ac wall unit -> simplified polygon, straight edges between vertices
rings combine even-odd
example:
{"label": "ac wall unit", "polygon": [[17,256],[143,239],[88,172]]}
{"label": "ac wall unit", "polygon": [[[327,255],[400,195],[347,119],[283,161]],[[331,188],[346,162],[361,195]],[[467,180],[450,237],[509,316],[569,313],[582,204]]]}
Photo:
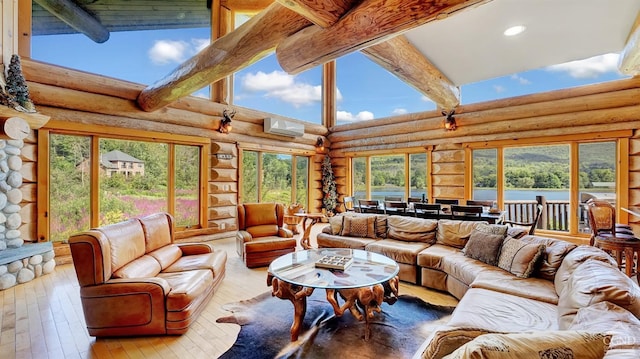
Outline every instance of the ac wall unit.
{"label": "ac wall unit", "polygon": [[282,135],[292,137],[298,137],[304,135],[304,124],[294,122],[282,119],[270,118],[264,118],[264,132],[272,134]]}

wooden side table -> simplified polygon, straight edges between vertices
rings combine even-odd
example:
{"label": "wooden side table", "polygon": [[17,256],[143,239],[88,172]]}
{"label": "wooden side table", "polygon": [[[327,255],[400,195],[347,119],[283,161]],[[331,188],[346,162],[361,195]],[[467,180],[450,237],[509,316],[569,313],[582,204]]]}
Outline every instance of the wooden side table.
{"label": "wooden side table", "polygon": [[311,248],[310,241],[310,234],[312,226],[326,216],[321,213],[295,213],[294,216],[301,217],[303,226],[303,235],[300,243],[302,247],[306,250]]}
{"label": "wooden side table", "polygon": [[625,266],[625,272],[627,276],[632,277],[638,273],[638,264],[636,260],[636,256],[640,256],[640,240],[621,240],[596,236],[594,240],[594,246],[612,254],[618,263],[619,270],[622,270],[622,262],[624,256]]}
{"label": "wooden side table", "polygon": [[299,234],[298,227],[297,227],[301,220],[302,219],[298,216],[285,214],[284,217],[284,222],[287,226],[293,233],[294,234]]}

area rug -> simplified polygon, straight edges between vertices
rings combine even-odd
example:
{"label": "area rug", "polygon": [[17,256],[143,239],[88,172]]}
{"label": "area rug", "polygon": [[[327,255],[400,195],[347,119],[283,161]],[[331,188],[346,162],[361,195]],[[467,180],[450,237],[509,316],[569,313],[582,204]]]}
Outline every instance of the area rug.
{"label": "area rug", "polygon": [[341,317],[336,317],[326,299],[324,290],[316,290],[307,300],[307,310],[298,341],[290,342],[290,329],[293,319],[293,306],[291,302],[274,297],[268,292],[249,300],[228,304],[223,307],[234,314],[216,320],[220,323],[233,323],[241,325],[238,337],[233,346],[219,358],[225,359],[298,358],[338,358],[342,359],[371,358],[410,358],[436,326],[445,323],[454,308],[432,305],[412,296],[400,295],[397,302],[392,305],[383,303],[381,313],[376,313],[375,317],[370,323],[371,334],[369,339],[365,341],[365,323],[357,321],[348,311]]}

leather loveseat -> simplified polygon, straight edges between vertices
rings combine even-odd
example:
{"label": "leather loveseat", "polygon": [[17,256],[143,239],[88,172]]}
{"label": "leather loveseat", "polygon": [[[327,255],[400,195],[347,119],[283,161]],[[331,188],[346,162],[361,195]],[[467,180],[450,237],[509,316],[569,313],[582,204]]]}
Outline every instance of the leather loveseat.
{"label": "leather loveseat", "polygon": [[173,334],[185,333],[209,301],[225,276],[226,252],[214,250],[208,243],[174,243],[174,225],[172,217],[163,212],[97,228],[71,236],[69,241],[74,265],[80,286],[80,294],[85,320],[89,335],[98,337]]}
{"label": "leather loveseat", "polygon": [[[640,358],[640,289],[636,283],[619,270],[614,259],[599,249],[588,246],[579,246],[563,240],[527,235],[513,241],[504,231],[500,236],[493,230],[500,230],[500,226],[491,226],[478,222],[439,220],[432,232],[428,231],[434,221],[410,218],[416,225],[413,232],[407,230],[407,220],[376,214],[371,234],[364,230],[353,230],[354,221],[335,219],[317,237],[319,247],[348,247],[379,251],[405,265],[415,265],[418,283],[426,287],[450,293],[460,300],[447,324],[436,329],[416,353],[415,358],[464,358],[479,347],[483,339],[491,342],[495,350],[497,340],[510,341],[512,336],[522,335],[505,345],[520,358],[526,350],[538,349],[545,336],[559,338],[560,346],[580,357],[585,333],[605,335],[608,348],[605,358]],[[474,242],[485,249],[491,247],[491,243],[499,243],[494,261],[475,259],[472,250]],[[424,247],[416,253],[417,247],[406,245],[414,242],[420,237]],[[407,237],[407,243],[402,243],[402,235]],[[410,275],[408,281],[415,282]]]}

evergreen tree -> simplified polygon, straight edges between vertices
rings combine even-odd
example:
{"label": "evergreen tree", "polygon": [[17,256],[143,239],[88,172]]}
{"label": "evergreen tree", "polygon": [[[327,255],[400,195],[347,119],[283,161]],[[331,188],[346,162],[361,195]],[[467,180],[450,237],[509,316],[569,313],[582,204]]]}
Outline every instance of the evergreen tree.
{"label": "evergreen tree", "polygon": [[322,166],[322,180],[323,202],[323,207],[326,211],[329,216],[333,215],[337,206],[337,199],[338,197],[335,180],[329,156],[327,154],[324,159]]}
{"label": "evergreen tree", "polygon": [[11,58],[6,79],[6,92],[15,99],[15,101],[27,111],[31,112],[35,112],[34,106],[29,97],[29,91],[24,77],[22,73],[21,65],[19,56],[14,54]]}

